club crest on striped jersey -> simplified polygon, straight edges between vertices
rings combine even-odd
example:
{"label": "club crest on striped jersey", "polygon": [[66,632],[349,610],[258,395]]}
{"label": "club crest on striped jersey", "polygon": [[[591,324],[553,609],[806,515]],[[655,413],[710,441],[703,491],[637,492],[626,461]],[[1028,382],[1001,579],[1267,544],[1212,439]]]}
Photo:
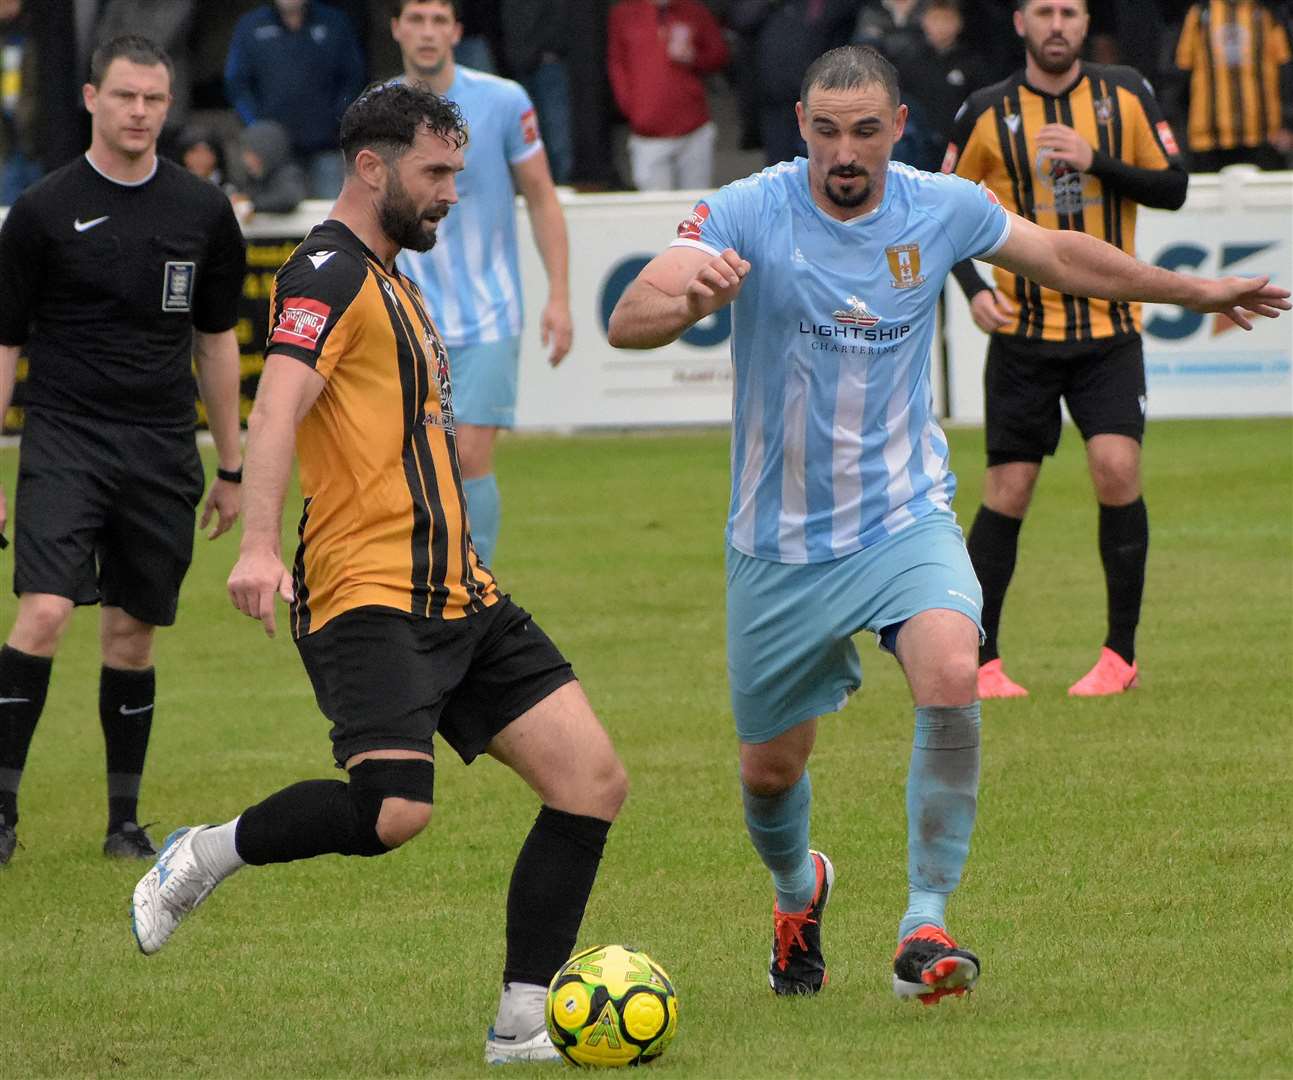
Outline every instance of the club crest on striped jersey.
{"label": "club crest on striped jersey", "polygon": [[849,310],[837,310],[832,313],[835,321],[847,326],[860,326],[866,328],[873,327],[880,321],[880,317],[868,309],[864,301],[856,296],[850,296],[845,299]]}
{"label": "club crest on striped jersey", "polygon": [[1102,125],[1108,125],[1112,122],[1113,114],[1113,101],[1111,97],[1107,95],[1093,100],[1093,110],[1098,123]]}
{"label": "club crest on striped jersey", "polygon": [[905,289],[919,287],[927,279],[920,273],[921,265],[920,249],[918,242],[885,247],[885,252],[889,268],[893,279],[891,283],[894,288]]}

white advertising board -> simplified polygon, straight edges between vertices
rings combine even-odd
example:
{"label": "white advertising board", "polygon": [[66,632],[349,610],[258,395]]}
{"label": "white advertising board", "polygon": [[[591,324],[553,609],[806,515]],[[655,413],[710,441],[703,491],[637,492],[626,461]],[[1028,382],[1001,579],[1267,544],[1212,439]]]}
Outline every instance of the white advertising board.
{"label": "white advertising board", "polygon": [[[1245,332],[1219,316],[1201,316],[1177,307],[1147,305],[1144,312],[1144,340],[1150,417],[1176,417],[1293,415],[1293,319],[1256,320],[1253,331]],[[1137,257],[1157,266],[1207,276],[1268,274],[1286,288],[1293,282],[1293,173],[1263,173],[1246,169],[1228,169],[1220,175],[1192,176],[1187,204],[1178,212],[1140,209],[1137,227]],[[958,421],[983,421],[983,368],[988,338],[973,323],[961,290],[952,281],[946,293],[950,415]],[[979,264],[986,278],[992,267]]]}

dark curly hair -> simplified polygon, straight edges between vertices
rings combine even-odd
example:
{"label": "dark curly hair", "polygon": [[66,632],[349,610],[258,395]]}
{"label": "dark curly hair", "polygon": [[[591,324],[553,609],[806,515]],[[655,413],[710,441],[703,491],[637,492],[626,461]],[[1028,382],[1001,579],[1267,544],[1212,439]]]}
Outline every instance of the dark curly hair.
{"label": "dark curly hair", "polygon": [[347,169],[352,169],[358,153],[365,148],[372,150],[388,160],[398,158],[410,148],[418,132],[425,131],[440,136],[460,148],[467,143],[466,122],[456,104],[419,85],[402,82],[370,84],[346,110],[341,119],[340,142]]}

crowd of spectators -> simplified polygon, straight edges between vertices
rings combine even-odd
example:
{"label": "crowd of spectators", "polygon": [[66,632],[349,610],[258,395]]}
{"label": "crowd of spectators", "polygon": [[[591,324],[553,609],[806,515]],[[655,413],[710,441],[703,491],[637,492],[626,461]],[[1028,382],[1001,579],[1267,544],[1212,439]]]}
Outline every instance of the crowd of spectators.
{"label": "crowd of spectators", "polygon": [[[929,170],[938,168],[955,112],[968,93],[1005,77],[1023,64],[1012,22],[1013,0],[457,0],[464,27],[456,62],[516,79],[534,100],[555,180],[587,189],[705,187],[731,179],[713,169],[716,142],[762,152],[769,164],[803,152],[793,108],[807,63],[830,47],[851,42],[874,45],[896,63],[911,118],[895,157]],[[0,0],[0,206],[48,170],[69,161],[85,146],[87,122],[79,94],[94,46],[124,32],[142,33],[165,47],[176,63],[175,97],[162,150],[227,188],[242,216],[291,208],[302,197],[330,198],[341,187],[337,124],[345,105],[369,82],[399,74],[399,54],[390,37],[391,4],[374,0],[260,0]],[[1170,119],[1201,168],[1250,160],[1265,167],[1288,167],[1293,146],[1293,70],[1287,47],[1289,0],[1091,0],[1090,60],[1133,65],[1156,85]],[[1260,121],[1239,122],[1218,142],[1219,94],[1236,117],[1238,71],[1271,71]],[[740,131],[716,131],[709,104],[717,93],[731,97]],[[627,124],[627,176],[617,166],[615,128]],[[1239,32],[1263,21],[1273,32]],[[1211,8],[1226,7],[1224,27]]]}

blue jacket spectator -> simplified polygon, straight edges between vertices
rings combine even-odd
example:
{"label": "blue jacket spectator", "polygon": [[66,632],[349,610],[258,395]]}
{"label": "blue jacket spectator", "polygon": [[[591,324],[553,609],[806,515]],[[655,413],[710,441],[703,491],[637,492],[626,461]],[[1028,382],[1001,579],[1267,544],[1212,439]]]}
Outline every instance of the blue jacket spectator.
{"label": "blue jacket spectator", "polygon": [[293,154],[309,172],[313,197],[334,198],[341,188],[342,168],[338,147],[340,115],[364,86],[365,65],[354,26],[342,12],[314,0],[276,0],[243,16],[236,25],[225,68],[226,94],[245,125],[267,119],[280,123],[291,135]]}

